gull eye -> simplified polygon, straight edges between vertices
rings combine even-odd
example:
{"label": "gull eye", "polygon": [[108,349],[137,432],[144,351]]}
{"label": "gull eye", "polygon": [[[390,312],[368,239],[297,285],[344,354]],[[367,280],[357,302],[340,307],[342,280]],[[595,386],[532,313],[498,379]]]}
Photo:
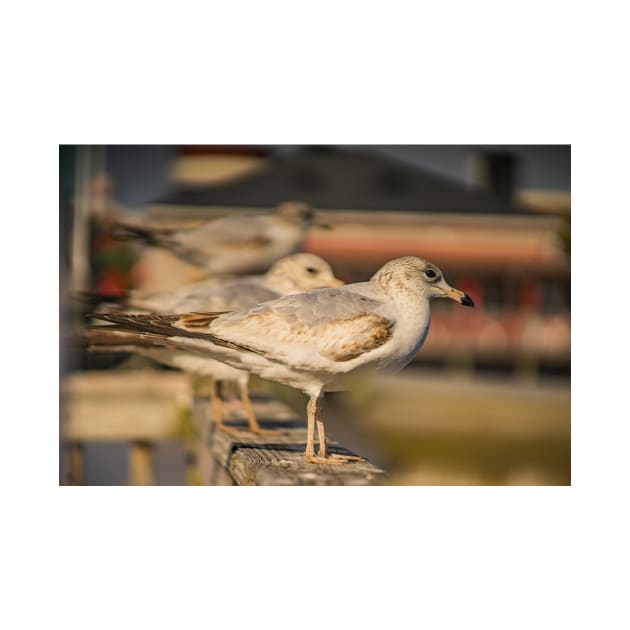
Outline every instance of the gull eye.
{"label": "gull eye", "polygon": [[306,271],[311,274],[315,274],[319,272],[318,271],[317,269],[312,267],[308,267],[307,269],[306,267]]}
{"label": "gull eye", "polygon": [[436,272],[431,269],[427,269],[426,268],[425,273],[428,278],[435,278],[436,276]]}

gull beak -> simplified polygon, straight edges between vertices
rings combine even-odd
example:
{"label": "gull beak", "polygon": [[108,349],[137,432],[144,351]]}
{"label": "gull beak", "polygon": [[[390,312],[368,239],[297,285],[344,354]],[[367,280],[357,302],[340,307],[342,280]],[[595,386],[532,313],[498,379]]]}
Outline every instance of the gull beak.
{"label": "gull beak", "polygon": [[334,278],[331,282],[331,287],[340,287],[345,285],[345,283],[344,281],[337,278]]}
{"label": "gull beak", "polygon": [[318,222],[313,224],[313,227],[319,228],[325,230],[331,230],[333,229],[331,225],[330,224],[322,223],[321,223]]}
{"label": "gull beak", "polygon": [[465,306],[474,307],[474,303],[472,299],[465,293],[449,286],[444,289],[445,293],[445,297],[447,297]]}

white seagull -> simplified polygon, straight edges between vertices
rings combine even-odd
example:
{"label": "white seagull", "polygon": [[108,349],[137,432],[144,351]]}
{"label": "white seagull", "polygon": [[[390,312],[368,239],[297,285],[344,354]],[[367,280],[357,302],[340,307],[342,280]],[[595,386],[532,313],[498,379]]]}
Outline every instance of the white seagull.
{"label": "white seagull", "polygon": [[150,245],[166,249],[189,264],[205,269],[209,275],[253,273],[262,272],[282,257],[302,250],[308,229],[312,226],[329,227],[316,223],[315,212],[305,203],[294,201],[281,203],[272,214],[250,215],[236,214],[222,217],[189,229],[172,229],[149,227],[119,220],[117,225],[123,232]]}
{"label": "white seagull", "polygon": [[[129,309],[163,314],[196,311],[230,311],[244,309],[281,296],[322,287],[338,287],[344,284],[342,280],[336,278],[330,265],[320,257],[309,253],[299,253],[284,258],[274,264],[265,275],[210,280],[186,286],[175,291],[154,293],[130,292],[123,306]],[[220,383],[233,382],[237,384],[242,403],[247,415],[250,431],[257,433],[274,433],[261,428],[256,418],[250,399],[248,389],[249,373],[209,357],[175,347],[161,347],[157,338],[148,343],[146,338],[124,332],[113,326],[87,329],[85,338],[92,352],[113,351],[130,352],[148,357],[162,364],[181,369],[189,373],[212,378],[211,396],[217,428],[224,430],[233,430],[224,424],[224,411],[219,389]]]}
{"label": "white seagull", "polygon": [[[321,464],[340,464],[357,458],[350,456],[327,453],[321,403],[324,392],[347,389],[350,375],[385,370],[399,371],[410,362],[422,346],[429,330],[431,299],[450,298],[466,306],[475,306],[470,297],[447,283],[438,267],[423,259],[409,256],[389,261],[367,282],[351,284],[338,288],[327,288],[286,296],[248,309],[226,314],[210,313],[163,316],[155,315],[102,315],[98,317],[119,325],[127,331],[140,331],[148,343],[158,339],[175,347],[220,360],[238,369],[256,373],[262,377],[289,385],[306,393],[309,397],[307,408],[307,441],[304,455],[307,462]],[[319,452],[315,452],[315,426],[318,430]]]}

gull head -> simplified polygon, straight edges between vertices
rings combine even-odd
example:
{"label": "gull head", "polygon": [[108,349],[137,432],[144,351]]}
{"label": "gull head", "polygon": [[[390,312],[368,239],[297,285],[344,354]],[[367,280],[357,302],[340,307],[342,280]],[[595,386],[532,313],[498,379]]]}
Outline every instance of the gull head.
{"label": "gull head", "polygon": [[336,277],[330,265],[320,257],[309,253],[300,253],[285,257],[274,263],[265,275],[274,288],[283,294],[295,293],[314,289],[336,287],[342,286],[344,282]]}
{"label": "gull head", "polygon": [[428,299],[441,298],[449,298],[465,306],[474,307],[474,302],[466,293],[450,286],[446,281],[442,272],[435,264],[418,257],[408,256],[388,261],[370,280],[380,285],[387,291],[403,291],[407,293],[420,294]]}
{"label": "gull head", "polygon": [[315,220],[315,214],[313,210],[308,204],[297,201],[287,201],[278,205],[276,209],[276,214],[286,221],[292,223],[300,225],[309,226],[313,224]]}
{"label": "gull head", "polygon": [[318,222],[315,211],[307,204],[297,201],[287,201],[278,205],[276,209],[276,214],[289,224],[296,225],[306,229],[312,226],[327,229],[331,229],[329,225]]}

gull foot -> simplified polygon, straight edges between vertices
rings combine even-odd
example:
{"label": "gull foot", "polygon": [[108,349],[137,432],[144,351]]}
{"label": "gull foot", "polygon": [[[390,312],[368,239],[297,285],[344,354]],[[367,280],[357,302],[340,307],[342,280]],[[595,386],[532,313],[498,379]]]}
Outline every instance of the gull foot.
{"label": "gull foot", "polygon": [[287,433],[280,429],[265,429],[261,428],[253,429],[250,428],[249,431],[257,435],[283,435]]}
{"label": "gull foot", "polygon": [[368,461],[364,458],[355,456],[335,454],[332,454],[327,456],[306,456],[306,462],[308,463],[330,465],[340,465],[360,461]]}
{"label": "gull foot", "polygon": [[341,459],[348,462],[355,461],[359,462],[363,461],[367,461],[367,459],[363,457],[350,455],[345,455],[333,453],[329,455],[329,457],[337,459]]}

